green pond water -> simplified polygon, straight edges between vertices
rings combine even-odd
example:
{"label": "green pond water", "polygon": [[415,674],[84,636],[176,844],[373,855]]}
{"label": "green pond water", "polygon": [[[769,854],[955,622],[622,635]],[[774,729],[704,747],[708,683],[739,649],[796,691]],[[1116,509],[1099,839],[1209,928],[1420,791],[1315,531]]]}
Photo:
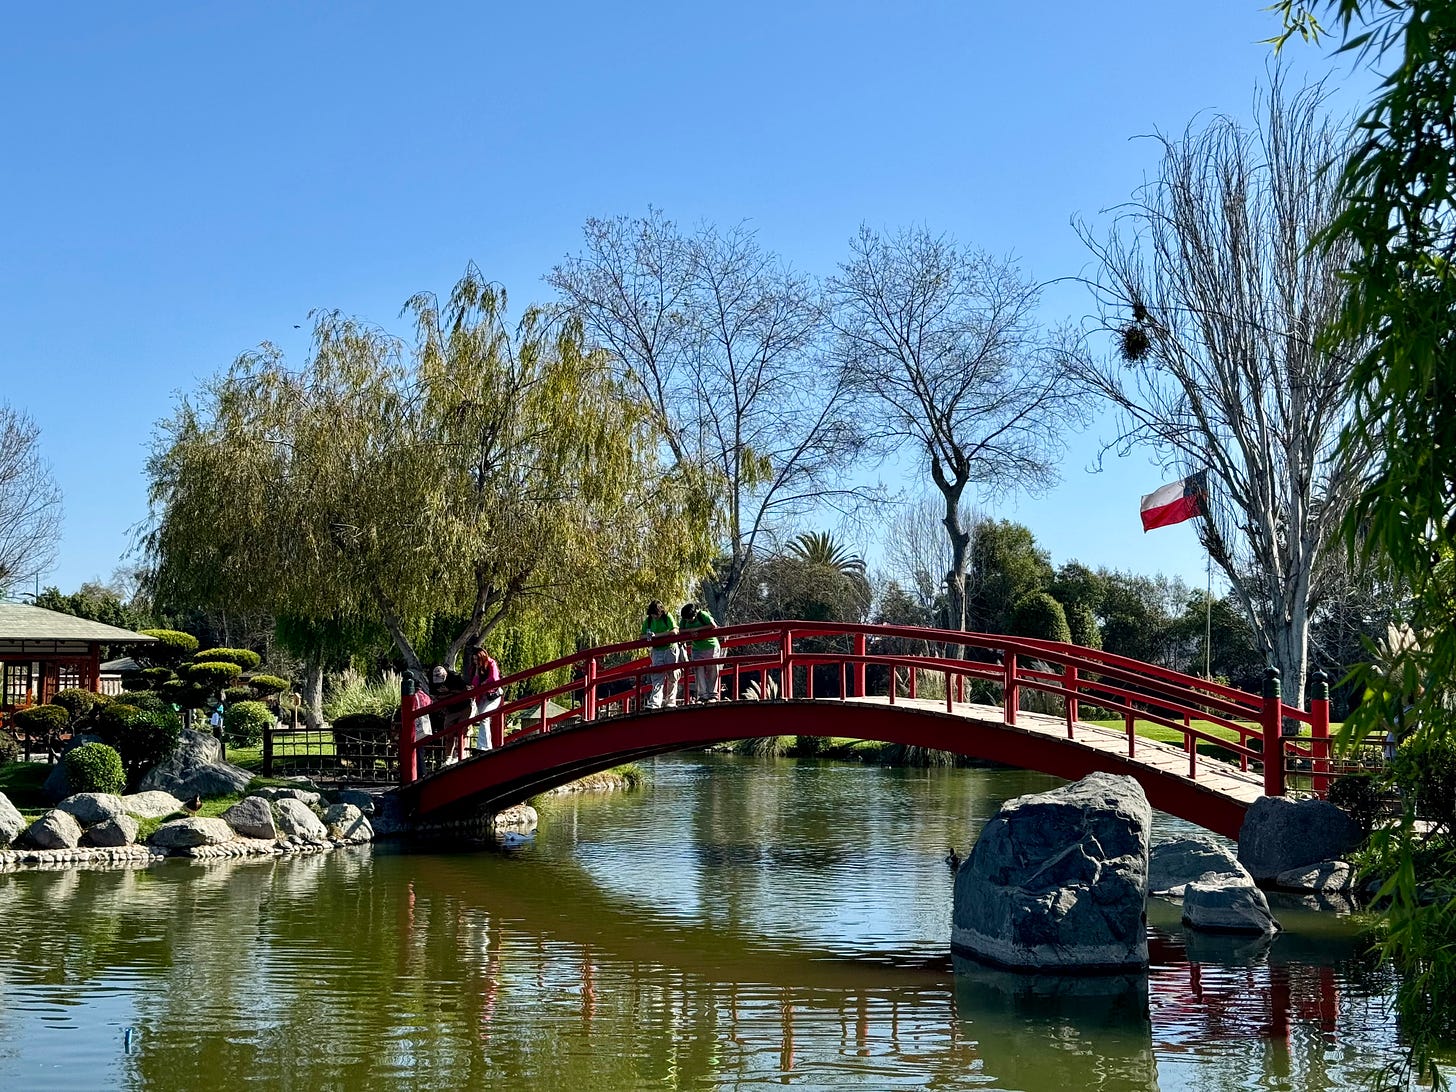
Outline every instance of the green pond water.
{"label": "green pond water", "polygon": [[[1154,900],[1149,912],[1154,968],[1144,980],[1069,982],[995,974],[953,962],[948,951],[952,887],[946,847],[965,848],[1003,799],[1059,783],[1045,776],[1005,770],[900,770],[690,754],[650,762],[651,786],[638,793],[545,800],[538,834],[517,847],[409,850],[384,844],[300,859],[163,865],[137,870],[20,872],[0,875],[0,1089],[474,1088],[587,1090],[788,1087],[803,1089],[1305,1089],[1361,1087],[1365,1073],[1400,1054],[1387,1006],[1390,975],[1364,956],[1358,921],[1278,906],[1286,931],[1270,945],[1185,937],[1174,906]],[[1159,815],[1154,839],[1190,828]]]}

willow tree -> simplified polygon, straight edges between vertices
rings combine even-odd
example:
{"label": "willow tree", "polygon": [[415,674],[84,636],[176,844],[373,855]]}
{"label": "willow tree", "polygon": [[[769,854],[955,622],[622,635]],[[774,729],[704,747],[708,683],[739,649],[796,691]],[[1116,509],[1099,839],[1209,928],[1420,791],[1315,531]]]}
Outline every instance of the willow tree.
{"label": "willow tree", "polygon": [[609,348],[618,379],[650,408],[663,444],[679,471],[699,482],[704,507],[713,514],[720,557],[703,591],[716,618],[734,618],[734,603],[754,555],[782,538],[808,510],[829,508],[850,514],[867,494],[842,473],[863,449],[854,409],[843,381],[824,362],[821,300],[815,284],[760,246],[752,233],[740,227],[724,231],[708,226],[686,233],[656,211],[643,218],[591,219],[584,228],[584,251],[559,263],[547,278],[592,336]]}
{"label": "willow tree", "polygon": [[1107,243],[1081,233],[1102,267],[1095,284],[1102,326],[1117,347],[1107,358],[1080,356],[1075,371],[1080,383],[1116,407],[1123,430],[1108,446],[1122,452],[1134,444],[1151,448],[1174,473],[1208,472],[1208,515],[1199,530],[1214,562],[1233,586],[1261,643],[1284,677],[1287,698],[1302,703],[1311,607],[1317,601],[1318,574],[1355,492],[1355,469],[1366,458],[1367,444],[1339,447],[1339,432],[1350,416],[1346,386],[1358,347],[1348,342],[1324,343],[1320,336],[1339,313],[1345,290],[1342,274],[1355,252],[1348,240],[1323,249],[1313,243],[1342,213],[1337,170],[1326,169],[1346,150],[1345,131],[1323,115],[1317,89],[1286,97],[1276,82],[1256,130],[1223,116],[1179,139],[1162,138],[1162,167],[1120,214]]}
{"label": "willow tree", "polygon": [[422,679],[425,669],[414,645],[429,619],[459,618],[446,660],[508,619],[528,617],[570,633],[620,624],[645,596],[685,585],[709,560],[704,516],[692,508],[682,478],[660,464],[650,408],[622,388],[605,353],[586,343],[579,325],[531,308],[516,326],[507,325],[504,293],[471,267],[445,303],[426,293],[405,304],[415,332],[409,341],[334,312],[318,315],[310,358],[296,371],[271,346],[244,355],[165,422],[148,466],[155,523],[147,539],[158,586],[175,599],[252,605],[295,620],[375,620],[386,628],[408,671]]}
{"label": "willow tree", "polygon": [[966,629],[971,530],[966,518],[969,488],[990,496],[1016,490],[1037,491],[1055,482],[1066,428],[1081,422],[1079,399],[1060,384],[1057,357],[1045,347],[1037,315],[1039,291],[1014,265],[919,228],[885,236],[862,227],[830,288],[840,380],[853,394],[866,429],[891,448],[905,451],[921,464],[939,494],[939,516],[949,544],[950,565],[945,577],[949,628]]}

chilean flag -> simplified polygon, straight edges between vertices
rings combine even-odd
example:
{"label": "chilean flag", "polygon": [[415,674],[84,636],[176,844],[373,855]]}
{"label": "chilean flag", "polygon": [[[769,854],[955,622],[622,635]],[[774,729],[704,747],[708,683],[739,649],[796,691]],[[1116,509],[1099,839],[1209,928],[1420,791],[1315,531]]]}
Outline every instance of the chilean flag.
{"label": "chilean flag", "polygon": [[1164,485],[1152,493],[1141,497],[1140,512],[1144,531],[1175,524],[1205,513],[1206,483],[1206,472],[1201,471],[1182,480]]}

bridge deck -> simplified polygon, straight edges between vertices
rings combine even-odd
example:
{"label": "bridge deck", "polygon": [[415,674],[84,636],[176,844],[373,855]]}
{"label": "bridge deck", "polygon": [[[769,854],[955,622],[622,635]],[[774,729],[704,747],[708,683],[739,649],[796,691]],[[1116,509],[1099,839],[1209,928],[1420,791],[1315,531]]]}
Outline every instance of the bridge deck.
{"label": "bridge deck", "polygon": [[[952,702],[950,714],[974,721],[1001,724],[1002,730],[1055,739],[1102,753],[1127,757],[1127,735],[1125,731],[1079,721],[1074,724],[1072,739],[1068,740],[1066,720],[1062,717],[1017,710],[1017,725],[1006,726],[1002,706],[957,702]],[[1200,755],[1197,764],[1197,784],[1202,788],[1225,795],[1247,806],[1264,793],[1262,773],[1242,770],[1230,763]],[[1138,736],[1136,740],[1134,762],[1176,777],[1188,778],[1189,756],[1183,747]],[[896,697],[894,705],[946,714],[946,702],[942,699]],[[889,706],[888,697],[881,695],[845,698],[848,703]]]}

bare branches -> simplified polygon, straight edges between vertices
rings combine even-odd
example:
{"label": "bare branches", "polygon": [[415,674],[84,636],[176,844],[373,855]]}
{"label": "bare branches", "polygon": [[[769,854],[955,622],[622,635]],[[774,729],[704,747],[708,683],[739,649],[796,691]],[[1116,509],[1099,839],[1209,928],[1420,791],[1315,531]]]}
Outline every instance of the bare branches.
{"label": "bare branches", "polygon": [[7,405],[0,404],[0,593],[19,581],[43,573],[54,560],[61,529],[62,512],[61,493],[39,451],[39,430],[29,416]]}
{"label": "bare branches", "polygon": [[1057,384],[1059,357],[1046,349],[1035,314],[1040,293],[1015,266],[918,229],[885,236],[863,227],[851,244],[851,255],[831,285],[837,358],[843,383],[853,392],[870,432],[886,447],[910,446],[919,456],[943,500],[941,519],[950,540],[951,625],[964,627],[969,531],[961,516],[961,500],[968,486],[976,485],[989,495],[1021,489],[1038,492],[1054,483],[1064,429],[1080,422],[1080,400]]}
{"label": "bare branches", "polygon": [[1343,154],[1343,132],[1322,117],[1318,88],[1287,98],[1276,80],[1257,132],[1223,117],[1176,140],[1162,136],[1162,170],[1120,213],[1105,244],[1081,224],[1077,230],[1100,264],[1097,325],[1118,347],[1108,358],[1069,350],[1067,360],[1080,385],[1118,408],[1123,428],[1109,448],[1152,447],[1170,469],[1185,473],[1206,469],[1210,474],[1212,513],[1203,530],[1204,542],[1244,603],[1257,633],[1285,673],[1291,695],[1302,694],[1310,582],[1352,498],[1355,461],[1335,449],[1347,412],[1344,388],[1357,347],[1326,348],[1318,339],[1342,305],[1348,247],[1318,247],[1313,243],[1339,213],[1338,173],[1326,168]]}

